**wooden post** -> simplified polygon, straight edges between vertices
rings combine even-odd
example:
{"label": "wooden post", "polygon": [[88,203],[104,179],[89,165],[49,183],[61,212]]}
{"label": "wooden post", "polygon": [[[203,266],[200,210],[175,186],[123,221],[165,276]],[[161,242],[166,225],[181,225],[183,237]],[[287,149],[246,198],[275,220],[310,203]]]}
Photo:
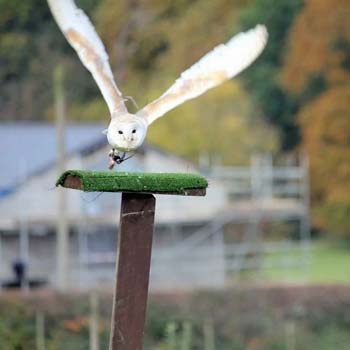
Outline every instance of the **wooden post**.
{"label": "wooden post", "polygon": [[117,268],[116,281],[113,302],[109,350],[142,350],[150,270],[152,243],[154,227],[155,205],[156,200],[153,194],[166,194],[190,196],[205,196],[208,182],[198,174],[184,174],[162,173],[157,174],[137,173],[125,173],[97,171],[70,170],[62,174],[55,185],[83,191],[122,192],[122,198],[118,239]]}
{"label": "wooden post", "polygon": [[152,242],[154,228],[155,198],[152,194],[122,193],[122,200],[119,231],[117,272],[115,292],[113,303],[110,342],[110,350],[142,350],[143,344],[143,338],[150,270]]}

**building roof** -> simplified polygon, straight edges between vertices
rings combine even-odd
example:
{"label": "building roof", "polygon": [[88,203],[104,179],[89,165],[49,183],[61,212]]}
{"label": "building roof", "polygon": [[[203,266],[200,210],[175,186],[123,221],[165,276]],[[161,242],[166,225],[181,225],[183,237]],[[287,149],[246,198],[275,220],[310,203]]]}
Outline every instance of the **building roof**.
{"label": "building roof", "polygon": [[[21,183],[24,179],[41,172],[51,166],[56,162],[56,134],[55,125],[51,123],[33,122],[5,122],[0,124],[0,146],[1,150],[0,165],[0,198],[14,191],[17,185]],[[101,124],[68,124],[66,131],[66,149],[68,156],[78,152],[83,152],[96,146],[100,147],[106,144],[106,138],[101,132],[105,126]]]}

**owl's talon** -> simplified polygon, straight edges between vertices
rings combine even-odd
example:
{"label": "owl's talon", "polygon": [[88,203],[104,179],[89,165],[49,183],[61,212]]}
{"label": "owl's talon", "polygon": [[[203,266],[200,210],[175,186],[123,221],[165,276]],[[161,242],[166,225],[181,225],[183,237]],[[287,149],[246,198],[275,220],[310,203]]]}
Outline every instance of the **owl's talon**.
{"label": "owl's talon", "polygon": [[131,155],[128,157],[126,157],[126,152],[123,152],[120,156],[120,153],[114,149],[112,149],[109,153],[110,160],[108,164],[108,168],[111,170],[114,168],[115,164],[119,164],[118,165],[131,158],[135,155],[135,153]]}
{"label": "owl's talon", "polygon": [[108,166],[109,170],[113,170],[114,167],[116,162],[112,159],[111,159],[108,164]]}

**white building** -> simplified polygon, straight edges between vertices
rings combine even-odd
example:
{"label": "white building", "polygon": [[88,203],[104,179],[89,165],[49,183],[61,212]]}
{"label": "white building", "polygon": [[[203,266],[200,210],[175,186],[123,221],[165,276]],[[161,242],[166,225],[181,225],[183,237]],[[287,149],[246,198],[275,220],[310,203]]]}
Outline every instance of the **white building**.
{"label": "white building", "polygon": [[[274,165],[272,157],[253,157],[251,166],[214,166],[206,171],[209,183],[206,197],[157,196],[156,215],[156,228],[152,258],[150,287],[154,290],[168,290],[222,287],[236,273],[246,269],[259,270],[276,266],[285,269],[297,265],[304,268],[308,262],[309,215],[308,167],[306,158]],[[56,255],[57,191],[55,184],[57,178],[56,161],[55,128],[49,124],[0,124],[0,145],[3,153],[0,159],[0,281],[11,276],[11,262],[20,258],[28,263],[30,276],[44,278],[54,287],[56,280]],[[70,236],[69,255],[70,288],[112,287],[115,273],[116,229],[119,218],[120,194],[112,193],[86,193],[65,188]],[[108,149],[105,136],[101,134],[102,125],[70,125],[67,130],[67,169],[83,169],[106,170]],[[120,171],[173,172],[198,172],[194,165],[180,158],[148,145],[131,159],[116,168]],[[289,231],[299,235],[299,241],[294,239],[284,231],[275,242],[276,235],[275,224],[291,225]],[[278,250],[282,259],[272,261],[264,257]]]}
{"label": "white building", "polygon": [[[0,280],[9,278],[11,274],[11,262],[19,258],[28,262],[29,276],[47,279],[52,286],[56,282],[56,252],[55,229],[58,218],[56,181],[58,174],[56,168],[56,146],[54,126],[49,124],[25,123],[2,123],[0,127],[0,143],[3,155],[0,160]],[[208,223],[228,205],[224,187],[217,181],[211,180],[206,197],[157,196],[156,229],[151,278],[151,288],[163,289],[223,286],[224,274],[223,266],[210,260],[210,253],[204,263],[202,259],[190,264],[183,259],[179,261],[178,253],[183,241],[196,229]],[[70,286],[74,288],[83,288],[97,286],[109,286],[113,285],[116,244],[115,236],[119,213],[120,195],[111,193],[86,193],[65,189],[70,233]],[[108,161],[108,148],[105,137],[101,132],[103,125],[80,125],[70,125],[67,129],[67,169],[83,169],[106,170]],[[143,150],[117,168],[117,171],[173,172],[197,172],[195,165],[151,146],[146,146]],[[207,250],[213,251],[217,249],[216,257],[224,252],[220,242],[209,243],[191,253],[191,258],[198,252],[202,255]]]}

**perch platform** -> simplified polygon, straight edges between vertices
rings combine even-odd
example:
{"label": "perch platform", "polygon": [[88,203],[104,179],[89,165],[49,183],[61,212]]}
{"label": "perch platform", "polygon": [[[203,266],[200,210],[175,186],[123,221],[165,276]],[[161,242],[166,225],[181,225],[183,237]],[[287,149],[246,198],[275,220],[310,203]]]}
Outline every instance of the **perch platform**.
{"label": "perch platform", "polygon": [[208,184],[206,179],[196,174],[164,173],[142,173],[68,170],[60,176],[56,185],[78,190],[93,192],[122,192],[122,198],[118,240],[117,269],[116,284],[113,302],[110,341],[110,350],[142,350],[144,328],[148,291],[155,209],[155,198],[152,194],[164,194],[192,196],[205,196]]}

